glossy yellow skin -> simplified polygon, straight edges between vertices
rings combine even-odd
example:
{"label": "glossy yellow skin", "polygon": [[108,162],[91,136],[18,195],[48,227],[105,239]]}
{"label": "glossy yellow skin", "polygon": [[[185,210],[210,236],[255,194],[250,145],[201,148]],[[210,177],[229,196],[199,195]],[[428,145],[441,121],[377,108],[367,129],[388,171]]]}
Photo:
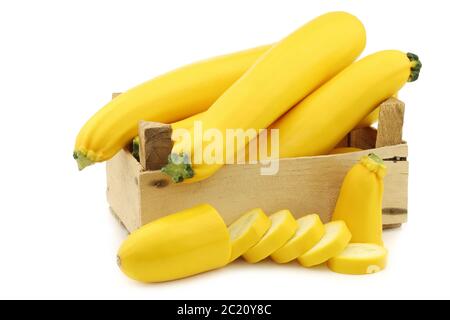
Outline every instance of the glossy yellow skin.
{"label": "glossy yellow skin", "polygon": [[295,233],[298,227],[297,222],[289,210],[283,210],[273,214],[269,217],[271,221],[271,227],[264,235],[259,242],[243,254],[243,258],[250,263],[256,263],[266,258],[286,243]]}
{"label": "glossy yellow skin", "polygon": [[184,129],[189,130],[194,126],[194,122],[196,121],[200,121],[201,120],[204,113],[205,112],[203,112],[191,116],[182,120],[175,122],[171,124],[172,130],[179,129]]}
{"label": "glossy yellow skin", "polygon": [[[361,121],[356,127],[356,129],[368,127],[370,127],[370,126],[378,121],[379,117],[380,108],[377,108],[374,110]],[[393,95],[393,97],[398,98],[398,93],[397,93]]]}
{"label": "glossy yellow skin", "polygon": [[[203,125],[205,130],[211,128],[217,129],[225,136],[225,129],[230,128],[251,129],[266,128],[294,105],[352,63],[360,54],[364,48],[366,39],[364,25],[355,17],[345,12],[332,12],[319,17],[310,22],[276,44],[246,73],[217,100],[205,113],[203,117]],[[184,180],[187,184],[202,180],[214,174],[224,164],[207,165],[194,163],[193,167],[195,174],[193,178]],[[175,143],[173,150],[175,154],[183,153],[192,155],[197,147],[186,146],[182,143]],[[204,149],[208,143],[204,143]]]}
{"label": "glossy yellow skin", "polygon": [[203,204],[162,218],[148,224],[134,232],[124,241],[118,253],[118,263],[121,269],[126,275],[135,280],[148,283],[153,282],[160,282],[178,279],[225,266],[229,261],[231,250],[230,240],[227,228],[221,217],[214,208],[209,205]]}
{"label": "glossy yellow skin", "polygon": [[86,162],[78,161],[81,169],[90,164],[107,160],[113,156],[136,136],[138,131],[137,125],[139,120],[143,120],[167,123],[171,123],[204,111],[212,105],[216,99],[240,77],[254,62],[258,58],[271,47],[268,45],[210,59],[185,66],[155,78],[133,88],[115,98],[106,105],[87,121],[78,134],[75,145],[75,153],[81,157]]}
{"label": "glossy yellow skin", "polygon": [[333,215],[333,220],[340,220],[345,221],[353,236],[352,242],[357,243],[371,243],[383,246],[382,233],[383,228],[382,219],[382,203],[384,187],[383,179],[386,173],[386,168],[383,164],[373,160],[369,156],[365,156],[348,172],[343,182]]}
{"label": "glossy yellow skin", "polygon": [[[171,124],[173,130],[174,129],[178,129],[180,128],[190,130],[193,126],[195,121],[201,121],[202,119],[202,115],[205,113],[203,112],[196,114],[179,121],[175,122]],[[355,128],[362,128],[371,126],[373,124],[378,121],[379,111],[379,107],[372,112],[358,124]],[[351,149],[359,149],[357,148],[347,148],[350,150],[344,152],[344,148],[336,148],[336,150],[341,149],[342,149],[340,153],[353,152],[357,150],[351,151]]]}
{"label": "glossy yellow skin", "polygon": [[[203,112],[196,114],[179,121],[172,123],[172,128],[175,129],[181,128],[190,130],[193,126],[195,121],[199,121],[202,120],[202,115],[205,113]],[[354,128],[361,128],[368,127],[378,121],[379,111],[379,107],[373,111]],[[348,151],[343,152],[345,148],[337,148],[335,150],[342,149],[340,153],[353,152],[357,150],[351,151],[351,149],[359,149],[357,148],[350,148],[349,146]],[[397,98],[397,94],[393,96]]]}
{"label": "glossy yellow skin", "polygon": [[327,154],[363,119],[382,102],[400,90],[408,80],[411,72],[411,62],[405,53],[398,51],[390,50],[376,53],[368,56],[352,64],[297,105],[270,127],[280,129],[280,158],[290,157],[311,156]]}
{"label": "glossy yellow skin", "polygon": [[376,273],[381,271],[386,268],[388,253],[384,247],[373,244],[368,244],[354,243],[348,245],[346,249],[339,255],[329,260],[327,264],[329,269],[338,273],[352,275],[363,275]]}
{"label": "glossy yellow skin", "polygon": [[232,251],[231,252],[230,262],[231,262],[238,258],[259,242],[271,225],[271,221],[267,215],[260,209],[254,209],[245,214],[228,227],[230,235]]}
{"label": "glossy yellow skin", "polygon": [[297,220],[298,227],[295,235],[283,246],[271,255],[272,260],[278,263],[287,263],[301,256],[309,250],[321,240],[325,232],[325,228],[320,218],[317,214],[313,214],[304,217]]}
{"label": "glossy yellow skin", "polygon": [[380,108],[379,107],[374,110],[356,126],[356,129],[362,128],[369,127],[373,124],[377,122],[379,117]]}
{"label": "glossy yellow skin", "polygon": [[352,236],[344,221],[334,221],[325,225],[325,233],[321,240],[312,248],[303,255],[298,258],[300,264],[305,267],[311,267],[319,265],[340,254],[350,242]]}

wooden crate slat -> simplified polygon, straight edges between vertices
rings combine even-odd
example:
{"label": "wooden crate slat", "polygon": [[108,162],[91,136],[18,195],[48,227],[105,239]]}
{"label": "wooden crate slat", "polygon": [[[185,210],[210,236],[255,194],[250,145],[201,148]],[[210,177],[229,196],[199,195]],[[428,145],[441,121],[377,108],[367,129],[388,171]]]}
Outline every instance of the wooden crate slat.
{"label": "wooden crate slat", "polygon": [[[246,211],[259,206],[269,213],[285,208],[291,209],[297,217],[312,213],[318,213],[324,221],[328,221],[332,213],[343,178],[349,169],[359,160],[361,156],[375,150],[367,150],[360,152],[332,156],[310,157],[280,160],[280,172],[274,176],[260,176],[260,165],[227,165],[212,177],[194,184],[180,185],[175,184],[165,175],[159,172],[141,172],[140,177],[141,208],[142,219],[144,223],[197,204],[207,202],[216,207],[223,216],[226,223],[230,223]],[[407,212],[407,193],[408,163],[404,161],[387,161],[388,173],[385,184],[386,192],[383,207],[399,209]],[[383,158],[407,157],[407,145],[400,145],[381,148],[375,151]],[[388,216],[386,220],[388,224],[405,222],[404,216]]]}

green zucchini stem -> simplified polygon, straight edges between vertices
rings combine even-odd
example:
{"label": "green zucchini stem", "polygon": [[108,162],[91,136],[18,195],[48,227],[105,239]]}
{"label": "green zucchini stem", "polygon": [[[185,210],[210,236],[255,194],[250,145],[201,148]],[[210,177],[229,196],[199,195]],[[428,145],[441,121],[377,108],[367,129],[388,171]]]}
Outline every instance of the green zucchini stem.
{"label": "green zucchini stem", "polygon": [[422,64],[419,58],[416,54],[411,53],[407,53],[407,56],[411,62],[411,72],[408,82],[412,82],[416,81],[419,77],[420,72],[422,67]]}
{"label": "green zucchini stem", "polygon": [[170,176],[175,183],[179,183],[184,181],[186,179],[192,178],[194,175],[194,171],[191,164],[189,160],[189,156],[183,153],[178,154],[174,153],[169,155],[168,160],[168,164],[161,169],[161,173],[162,172]]}
{"label": "green zucchini stem", "polygon": [[377,155],[374,153],[370,153],[368,156],[371,160],[377,163],[377,164],[384,165],[384,161]]}
{"label": "green zucchini stem", "polygon": [[93,162],[95,161],[90,160],[85,154],[79,151],[74,151],[73,156],[73,157],[76,161],[78,166],[78,168],[80,171],[89,166],[95,163]]}
{"label": "green zucchini stem", "polygon": [[140,141],[139,136],[137,136],[133,139],[132,144],[132,154],[137,161],[140,161],[139,148],[140,150]]}

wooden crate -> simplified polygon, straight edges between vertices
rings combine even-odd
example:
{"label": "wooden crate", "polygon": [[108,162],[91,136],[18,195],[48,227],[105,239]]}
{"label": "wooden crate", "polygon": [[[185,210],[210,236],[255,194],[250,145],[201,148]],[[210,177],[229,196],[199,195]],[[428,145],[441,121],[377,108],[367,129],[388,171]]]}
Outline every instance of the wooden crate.
{"label": "wooden crate", "polygon": [[407,221],[408,168],[408,148],[406,143],[402,141],[402,132],[404,104],[397,99],[391,98],[381,105],[378,129],[368,128],[354,130],[342,141],[341,146],[361,147],[364,151],[344,154],[297,158],[281,159],[278,174],[271,176],[260,176],[260,165],[226,165],[213,176],[201,182],[190,184],[175,184],[164,174],[158,171],[144,171],[142,166],[127,150],[123,150],[107,162],[107,196],[111,208],[128,230],[132,231],[153,220],[200,203],[209,203],[219,211],[228,225],[245,212],[258,206],[269,214],[284,208],[290,209],[297,218],[312,213],[318,213],[325,223],[330,220],[343,179],[350,168],[364,155],[374,152],[385,160],[388,170],[385,180],[385,191],[383,203],[383,224],[389,228],[397,227]]}

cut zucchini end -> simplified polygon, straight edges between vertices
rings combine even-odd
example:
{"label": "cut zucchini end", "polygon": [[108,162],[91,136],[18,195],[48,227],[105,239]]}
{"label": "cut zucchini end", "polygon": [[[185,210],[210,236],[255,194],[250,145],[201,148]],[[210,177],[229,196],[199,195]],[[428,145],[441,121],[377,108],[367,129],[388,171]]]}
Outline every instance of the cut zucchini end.
{"label": "cut zucchini end", "polygon": [[254,209],[250,211],[243,215],[231,224],[228,228],[230,235],[231,240],[233,241],[242,237],[242,235],[246,233],[252,226],[262,213],[264,214],[261,209],[257,208],[259,209]]}
{"label": "cut zucchini end", "polygon": [[270,228],[271,222],[270,220],[261,209],[257,208],[248,212],[239,218],[228,227],[232,247],[230,261],[231,262],[235,260],[252,247],[262,238],[266,231]]}
{"label": "cut zucchini end", "polygon": [[385,269],[387,262],[388,251],[385,248],[376,244],[364,243],[350,243],[341,254],[329,260],[327,266],[328,264],[329,269],[337,273],[351,275],[365,275],[377,273]]}
{"label": "cut zucchini end", "polygon": [[174,153],[169,155],[168,160],[168,164],[161,169],[161,171],[171,177],[172,180],[176,183],[182,182],[187,179],[194,177],[194,171],[187,155],[183,153],[178,154]]}
{"label": "cut zucchini end", "polygon": [[292,238],[285,243],[286,244],[271,255],[272,260],[278,263],[287,263],[294,260],[308,251],[323,237],[325,230],[320,218],[317,214],[312,214],[303,217],[297,220],[298,227],[296,232]]}
{"label": "cut zucchini end", "polygon": [[339,220],[325,224],[325,233],[319,242],[306,253],[298,258],[298,262],[303,266],[308,268],[323,264],[333,257],[339,255],[347,246],[350,242],[351,238],[351,234],[345,222]]}
{"label": "cut zucchini end", "polygon": [[295,233],[298,226],[297,222],[289,210],[281,210],[269,216],[271,222],[270,227],[264,234],[258,243],[243,254],[245,260],[250,263],[256,263],[265,259],[285,244]]}
{"label": "cut zucchini end", "polygon": [[78,166],[78,168],[80,171],[87,167],[95,163],[82,152],[78,151],[74,151],[73,153],[73,157],[76,161]]}

